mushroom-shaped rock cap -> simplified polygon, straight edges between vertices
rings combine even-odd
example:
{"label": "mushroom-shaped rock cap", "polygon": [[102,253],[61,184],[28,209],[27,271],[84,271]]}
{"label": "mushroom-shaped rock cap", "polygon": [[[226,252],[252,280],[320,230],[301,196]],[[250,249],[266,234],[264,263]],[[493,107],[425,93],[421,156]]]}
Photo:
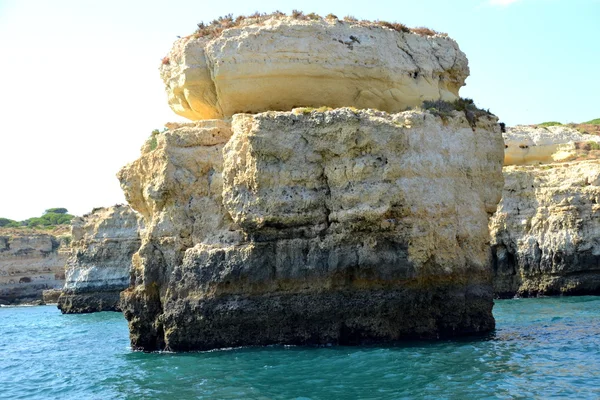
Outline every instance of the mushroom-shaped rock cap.
{"label": "mushroom-shaped rock cap", "polygon": [[375,23],[355,22],[344,22],[334,19],[301,20],[289,17],[272,17],[265,20],[247,20],[238,26],[226,29],[215,37],[199,37],[191,36],[177,40],[168,56],[164,58],[160,70],[168,95],[169,106],[178,114],[192,120],[225,118],[237,113],[256,113],[271,110],[290,110],[295,107],[342,107],[373,108],[389,112],[397,112],[420,104],[425,100],[455,100],[469,73],[467,58],[455,41],[442,34],[428,35],[397,31]]}

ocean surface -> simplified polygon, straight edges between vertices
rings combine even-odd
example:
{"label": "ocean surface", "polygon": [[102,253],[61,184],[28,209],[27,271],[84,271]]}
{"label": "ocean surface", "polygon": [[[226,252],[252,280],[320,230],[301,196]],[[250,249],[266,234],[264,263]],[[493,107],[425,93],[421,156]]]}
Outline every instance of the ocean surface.
{"label": "ocean surface", "polygon": [[291,347],[243,348],[185,354],[132,352],[129,346],[126,322],[121,314],[108,312],[79,315],[63,315],[53,306],[0,308],[0,399],[328,399],[480,399],[551,398],[600,399],[600,297],[567,297],[496,301],[494,312],[497,322],[497,331],[484,338],[467,340],[432,342],[413,342],[392,346],[330,347],[315,348]]}

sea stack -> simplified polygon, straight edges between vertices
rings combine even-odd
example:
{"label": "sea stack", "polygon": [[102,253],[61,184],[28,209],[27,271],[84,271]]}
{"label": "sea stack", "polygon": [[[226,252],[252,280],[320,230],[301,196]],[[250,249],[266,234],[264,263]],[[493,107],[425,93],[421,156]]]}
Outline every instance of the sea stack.
{"label": "sea stack", "polygon": [[71,250],[71,255],[67,261],[65,271],[66,278],[64,287],[58,301],[58,308],[65,314],[96,312],[99,311],[119,311],[120,292],[129,286],[132,255],[140,248],[139,231],[143,228],[141,219],[129,206],[121,205],[111,207],[97,208],[82,217],[76,217],[71,222],[72,235]]}
{"label": "sea stack", "polygon": [[247,345],[286,344],[354,344],[414,338],[437,338],[489,332],[494,326],[488,218],[495,211],[502,192],[503,139],[495,115],[464,110],[410,108],[429,100],[454,101],[469,72],[466,57],[453,40],[442,34],[420,34],[373,23],[279,16],[249,18],[210,35],[199,34],[178,40],[160,67],[172,109],[194,122],[173,124],[146,144],[139,159],[124,167],[118,175],[130,206],[142,215],[146,226],[139,251],[133,257],[131,286],[122,293],[122,305],[134,349],[183,351]]}

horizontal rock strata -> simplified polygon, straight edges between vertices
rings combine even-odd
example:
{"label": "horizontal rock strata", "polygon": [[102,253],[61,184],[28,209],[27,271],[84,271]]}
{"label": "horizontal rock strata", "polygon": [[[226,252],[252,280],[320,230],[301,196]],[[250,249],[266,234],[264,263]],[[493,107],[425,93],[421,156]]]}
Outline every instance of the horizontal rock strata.
{"label": "horizontal rock strata", "polygon": [[444,35],[424,36],[414,33],[399,32],[382,26],[332,20],[300,20],[283,17],[226,29],[217,37],[187,37],[179,39],[161,65],[161,76],[166,86],[169,104],[176,113],[192,120],[230,117],[236,113],[254,113],[275,110],[288,111],[295,107],[344,107],[373,108],[391,112],[403,111],[408,107],[420,105],[424,100],[455,100],[469,73],[467,59],[454,40]]}
{"label": "horizontal rock strata", "polygon": [[596,135],[584,134],[573,128],[565,126],[533,127],[534,126],[517,126],[509,128],[503,135],[505,143],[505,154],[504,165],[536,165],[542,163],[550,163],[564,161],[568,161],[578,156],[577,151],[581,147],[577,144],[592,143],[600,144],[600,136]]}
{"label": "horizontal rock strata", "polygon": [[496,295],[500,297],[570,294],[600,294],[600,159],[580,162],[556,163],[533,166],[510,166],[504,168],[505,184],[502,198],[497,212],[490,221],[490,228],[494,258],[494,283]]}
{"label": "horizontal rock strata", "polygon": [[323,112],[302,110],[233,115],[232,125],[218,119],[170,126],[168,131],[158,136],[156,149],[146,148],[141,157],[118,173],[130,206],[143,215],[146,226],[140,250],[133,258],[133,284],[121,296],[134,348],[184,350],[276,343],[359,343],[410,338],[428,338],[486,332],[493,328],[488,216],[495,211],[502,189],[502,137],[495,117],[483,117],[473,127],[461,112],[442,120],[427,112],[411,111],[394,114],[346,108]]}
{"label": "horizontal rock strata", "polygon": [[62,287],[64,280],[64,267],[68,254],[68,235],[56,236],[27,229],[1,229],[0,234],[0,304],[42,303],[43,299],[43,290]]}
{"label": "horizontal rock strata", "polygon": [[72,220],[72,252],[66,267],[66,281],[58,302],[59,309],[64,313],[84,313],[100,311],[119,311],[120,292],[128,287],[130,279],[131,260],[133,255],[140,247],[139,231],[141,227],[137,215],[127,206],[118,206],[94,209],[93,212],[82,217],[77,217]]}

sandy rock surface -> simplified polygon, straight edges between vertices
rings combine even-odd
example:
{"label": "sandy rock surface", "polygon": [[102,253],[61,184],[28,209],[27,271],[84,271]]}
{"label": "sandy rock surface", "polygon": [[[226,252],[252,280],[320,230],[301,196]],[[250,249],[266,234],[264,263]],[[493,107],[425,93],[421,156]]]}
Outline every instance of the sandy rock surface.
{"label": "sandy rock surface", "polygon": [[160,68],[161,76],[166,86],[169,104],[176,113],[192,120],[230,117],[236,113],[253,113],[275,110],[288,111],[295,107],[342,107],[373,108],[391,112],[398,112],[432,99],[455,100],[469,72],[467,59],[454,40],[443,35],[425,36],[413,33],[406,33],[375,25],[368,26],[335,20],[299,20],[291,18],[273,18],[263,22],[228,29],[216,38],[183,38],[176,41]]}

